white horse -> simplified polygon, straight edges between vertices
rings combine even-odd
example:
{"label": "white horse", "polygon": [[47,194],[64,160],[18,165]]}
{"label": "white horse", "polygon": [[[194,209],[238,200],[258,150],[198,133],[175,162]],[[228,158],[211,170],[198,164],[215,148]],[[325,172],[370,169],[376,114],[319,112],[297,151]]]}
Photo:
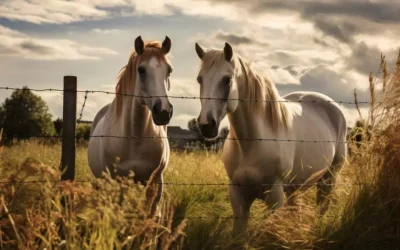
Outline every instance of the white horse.
{"label": "white horse", "polygon": [[[318,186],[317,195],[317,202],[320,206],[321,214],[325,213],[329,202],[326,198],[331,192],[336,173],[342,167],[346,154],[346,146],[345,142],[347,130],[346,120],[340,107],[328,97],[322,94],[313,92],[295,92],[281,97],[272,82],[256,73],[242,57],[233,53],[232,47],[226,42],[223,50],[210,50],[206,51],[196,43],[196,52],[201,60],[201,66],[197,79],[200,85],[201,109],[198,119],[199,128],[205,138],[213,138],[217,136],[220,122],[227,115],[230,125],[230,132],[223,149],[223,162],[231,183],[229,187],[229,197],[235,218],[233,232],[235,236],[245,231],[248,223],[250,207],[256,198],[263,199],[269,208],[275,209],[282,206],[285,192],[288,197],[288,204],[295,204],[295,200],[292,194],[301,185],[306,183],[313,184],[320,180],[329,185]],[[260,138],[268,139],[276,139],[278,141],[256,140]],[[315,141],[332,141],[330,142],[313,142]],[[296,102],[283,102],[287,100]]]}
{"label": "white horse", "polygon": [[[155,41],[143,42],[141,35],[135,39],[135,52],[131,53],[127,65],[121,70],[116,90],[117,94],[112,103],[105,106],[97,113],[93,122],[88,148],[88,159],[89,165],[95,177],[100,177],[107,169],[113,174],[113,167],[118,156],[119,161],[116,167],[116,176],[128,176],[130,171],[134,172],[134,180],[145,185],[154,171],[154,183],[159,184],[156,198],[151,209],[151,214],[155,213],[163,191],[163,172],[169,163],[170,149],[168,141],[166,138],[167,126],[173,114],[173,107],[166,96],[170,85],[169,78],[173,68],[166,56],[171,48],[171,41],[167,36],[162,44]],[[107,137],[101,138],[102,135],[115,137]],[[149,138],[153,136],[157,138]]]}

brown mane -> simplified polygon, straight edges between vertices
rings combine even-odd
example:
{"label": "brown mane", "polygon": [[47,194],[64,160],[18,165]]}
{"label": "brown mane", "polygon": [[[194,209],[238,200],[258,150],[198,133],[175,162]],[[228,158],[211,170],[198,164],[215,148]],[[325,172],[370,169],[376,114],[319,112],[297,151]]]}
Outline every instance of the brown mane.
{"label": "brown mane", "polygon": [[143,61],[149,60],[154,57],[163,62],[169,63],[168,59],[162,51],[162,44],[158,41],[145,41],[145,48],[143,54],[139,56],[137,54],[134,50],[130,54],[128,63],[122,68],[118,74],[118,82],[116,86],[116,117],[119,118],[122,112],[123,99],[125,94],[133,95],[134,93],[128,90],[129,86],[132,90],[135,88],[136,78],[136,69],[139,63]]}
{"label": "brown mane", "polygon": [[270,118],[268,121],[273,130],[276,131],[280,125],[284,127],[284,128],[288,128],[291,123],[291,117],[288,109],[286,105],[283,101],[284,99],[280,97],[275,85],[266,77],[262,77],[258,74],[246,63],[242,57],[236,56],[236,60],[240,63],[244,77],[246,78],[247,88],[246,99],[251,100],[258,100],[260,101],[251,102],[254,112],[261,114],[262,113],[266,113],[267,117]]}
{"label": "brown mane", "polygon": [[[266,114],[268,122],[275,132],[280,125],[286,128],[290,126],[291,122],[291,117],[288,109],[285,103],[281,102],[284,99],[280,97],[274,84],[269,79],[262,77],[252,69],[252,67],[242,58],[236,54],[233,57],[234,73],[236,77],[242,77],[246,85],[246,93],[244,93],[244,99],[253,101],[249,101],[249,107],[257,114]],[[204,56],[201,62],[201,70],[205,72],[209,70],[212,67],[218,67],[226,61],[222,50],[209,50]]]}

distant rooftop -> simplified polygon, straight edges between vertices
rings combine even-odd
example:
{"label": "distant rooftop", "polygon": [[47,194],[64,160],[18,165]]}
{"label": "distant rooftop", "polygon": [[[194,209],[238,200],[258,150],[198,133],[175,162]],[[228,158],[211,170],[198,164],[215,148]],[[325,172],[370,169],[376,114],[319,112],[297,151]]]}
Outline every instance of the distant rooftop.
{"label": "distant rooftop", "polygon": [[194,138],[198,138],[198,134],[196,132],[184,129],[183,129],[179,126],[168,126],[167,128],[167,132],[168,136],[175,137],[179,137]]}

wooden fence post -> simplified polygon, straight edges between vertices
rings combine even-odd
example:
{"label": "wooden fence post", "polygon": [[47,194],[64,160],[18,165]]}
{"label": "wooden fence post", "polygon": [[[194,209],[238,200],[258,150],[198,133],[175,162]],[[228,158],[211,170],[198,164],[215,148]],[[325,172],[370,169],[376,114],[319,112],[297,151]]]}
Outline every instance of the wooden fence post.
{"label": "wooden fence post", "polygon": [[62,143],[61,169],[62,173],[61,180],[63,181],[68,180],[73,181],[75,177],[75,158],[76,147],[75,143],[76,123],[77,99],[77,76],[64,76],[64,87],[63,104],[63,108]]}

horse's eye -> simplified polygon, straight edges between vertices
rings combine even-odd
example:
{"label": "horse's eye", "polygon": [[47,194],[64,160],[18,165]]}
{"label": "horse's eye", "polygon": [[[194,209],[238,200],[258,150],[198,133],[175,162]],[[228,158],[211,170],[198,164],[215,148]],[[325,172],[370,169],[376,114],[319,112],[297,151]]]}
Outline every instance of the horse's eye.
{"label": "horse's eye", "polygon": [[229,76],[223,78],[223,83],[227,85],[230,85],[232,82],[232,77],[227,77]]}
{"label": "horse's eye", "polygon": [[197,77],[197,82],[200,84],[202,84],[202,77],[200,76]]}
{"label": "horse's eye", "polygon": [[143,67],[138,67],[138,73],[141,75],[145,74],[146,72],[145,68]]}

